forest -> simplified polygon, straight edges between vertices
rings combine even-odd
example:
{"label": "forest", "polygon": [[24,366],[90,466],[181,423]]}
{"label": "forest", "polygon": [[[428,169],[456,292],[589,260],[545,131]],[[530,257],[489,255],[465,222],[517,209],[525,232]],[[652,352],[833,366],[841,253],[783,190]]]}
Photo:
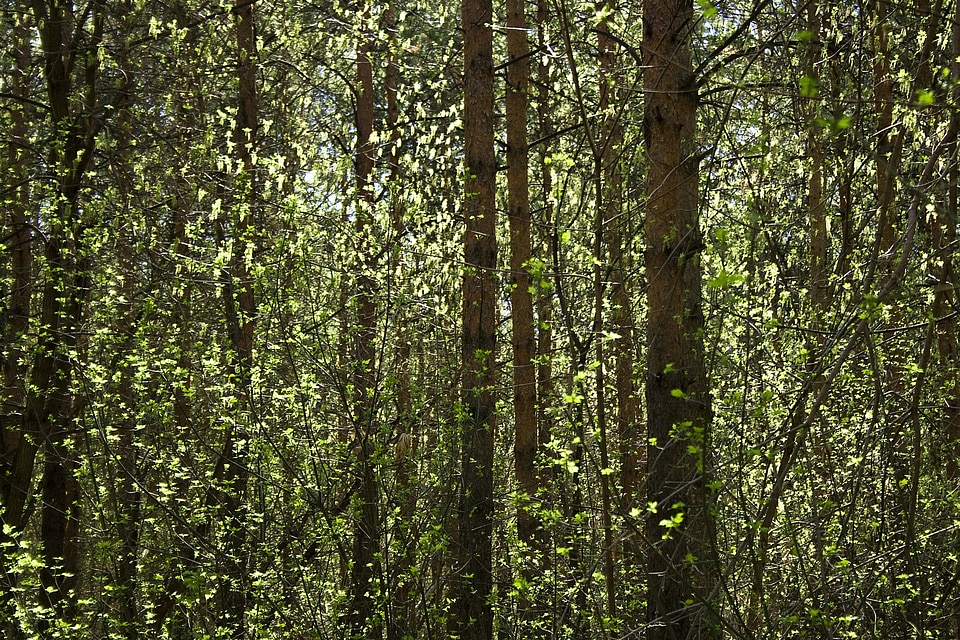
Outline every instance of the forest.
{"label": "forest", "polygon": [[960,279],[956,276],[960,193],[960,3],[956,0],[241,0],[9,0],[0,5],[0,213],[0,637],[25,639],[605,639],[956,638],[960,636]]}

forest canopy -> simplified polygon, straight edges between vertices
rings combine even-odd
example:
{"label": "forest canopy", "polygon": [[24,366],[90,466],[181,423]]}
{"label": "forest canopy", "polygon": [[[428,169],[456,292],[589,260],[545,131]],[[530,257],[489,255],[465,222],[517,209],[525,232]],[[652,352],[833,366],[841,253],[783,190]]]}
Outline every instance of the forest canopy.
{"label": "forest canopy", "polygon": [[955,1],[523,0],[219,0],[30,0],[0,4],[0,213],[0,634],[11,640],[33,638],[464,638],[960,638],[960,311],[956,270],[960,173],[960,3]]}

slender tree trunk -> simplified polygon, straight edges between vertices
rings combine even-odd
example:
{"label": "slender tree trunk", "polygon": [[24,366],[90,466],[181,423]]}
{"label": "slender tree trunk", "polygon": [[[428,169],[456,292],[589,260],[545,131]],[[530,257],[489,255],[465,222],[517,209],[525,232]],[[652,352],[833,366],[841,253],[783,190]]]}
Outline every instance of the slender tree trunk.
{"label": "slender tree trunk", "polygon": [[[398,421],[395,451],[396,477],[396,499],[399,510],[400,541],[403,547],[392,571],[390,623],[387,630],[388,640],[400,640],[417,635],[417,606],[416,579],[409,570],[415,561],[418,541],[414,523],[418,501],[416,479],[419,438],[418,420],[414,412],[411,394],[412,374],[411,334],[405,307],[402,302],[397,302],[394,324],[397,335],[395,366],[397,373],[396,405]],[[389,40],[384,86],[386,101],[386,127],[390,134],[389,175],[391,206],[391,221],[394,237],[389,272],[399,287],[405,280],[405,267],[402,255],[404,241],[406,212],[403,187],[405,177],[400,162],[403,141],[398,100],[398,89],[400,80],[398,18],[397,2],[390,0],[384,17],[385,27]]]}
{"label": "slender tree trunk", "polygon": [[466,227],[464,242],[461,432],[462,464],[457,571],[458,583],[454,613],[453,627],[463,640],[487,640],[493,635],[492,592],[493,459],[496,397],[494,391],[496,382],[497,266],[495,181],[497,164],[494,152],[492,0],[462,0],[462,25],[464,37],[464,155],[465,169],[463,211]]}
{"label": "slender tree trunk", "polygon": [[[954,109],[950,111],[951,150],[946,155],[953,159],[949,172],[947,202],[935,232],[935,248],[941,263],[938,286],[942,291],[935,300],[934,318],[938,323],[938,348],[945,378],[944,387],[946,391],[941,419],[942,431],[941,437],[946,443],[942,456],[946,461],[946,478],[955,485],[960,478],[960,369],[960,346],[958,342],[958,322],[951,310],[956,308],[957,298],[955,262],[958,216],[958,199],[960,195],[960,162],[956,157],[960,132],[960,117]],[[960,3],[956,7],[952,30],[952,43],[951,74],[955,77],[960,77]],[[953,104],[960,100],[960,88],[955,84],[952,90]]]}
{"label": "slender tree trunk", "polygon": [[123,290],[125,302],[117,306],[120,317],[118,324],[118,335],[125,336],[120,358],[123,362],[120,371],[119,396],[121,405],[117,431],[119,436],[115,455],[119,467],[115,491],[116,525],[120,543],[116,582],[118,590],[120,627],[123,637],[131,640],[139,637],[142,616],[138,604],[138,551],[141,526],[139,480],[135,435],[137,426],[136,411],[138,400],[134,387],[134,362],[127,355],[134,330],[132,319],[134,312],[132,302],[136,294],[133,287],[132,258],[127,250],[121,249],[122,268],[125,272]]}
{"label": "slender tree trunk", "polygon": [[[122,214],[118,227],[121,240],[118,247],[118,259],[122,281],[123,300],[118,305],[117,335],[121,337],[119,356],[120,368],[119,396],[121,405],[117,431],[119,436],[115,456],[119,467],[114,496],[116,525],[120,544],[120,554],[117,560],[117,578],[120,630],[123,637],[132,640],[139,637],[142,617],[138,599],[138,553],[141,528],[141,496],[139,490],[141,480],[138,468],[136,435],[138,398],[134,385],[135,367],[133,337],[136,329],[134,301],[137,295],[136,288],[135,223],[131,201],[135,186],[118,172],[121,190]],[[130,158],[132,117],[129,109],[123,109],[117,117],[117,131],[120,171],[125,171]],[[128,51],[125,45],[120,55],[120,66],[125,74],[131,74]],[[131,10],[131,5],[128,0],[119,7],[125,22]],[[129,236],[124,237],[123,231],[129,231]],[[113,446],[108,441],[107,450]]]}
{"label": "slender tree trunk", "polygon": [[[538,423],[538,449],[544,451],[551,438],[551,424],[550,405],[553,392],[553,317],[554,291],[550,284],[548,269],[553,260],[557,231],[554,222],[553,183],[548,139],[553,135],[550,92],[550,56],[540,56],[537,68],[537,111],[539,134],[542,141],[539,147],[539,171],[541,178],[542,208],[542,270],[539,274],[537,307],[538,332],[537,337],[538,368],[537,373]],[[550,14],[547,0],[537,0],[537,22],[538,44],[540,50],[544,50],[547,44],[545,31]],[[548,490],[551,485],[552,471],[547,467],[539,471],[539,482],[542,490]],[[548,531],[542,531],[540,535],[542,543],[549,537]]]}
{"label": "slender tree trunk", "polygon": [[14,185],[3,202],[6,214],[3,228],[5,269],[9,275],[10,291],[3,303],[6,313],[2,329],[3,343],[0,353],[3,381],[0,415],[0,544],[0,626],[0,634],[10,638],[19,638],[19,628],[14,619],[15,604],[14,599],[18,576],[12,567],[18,547],[16,540],[26,525],[26,502],[30,492],[37,451],[37,438],[22,429],[26,397],[24,378],[27,354],[24,348],[29,330],[30,308],[34,283],[34,250],[31,229],[33,218],[30,207],[31,195],[28,161],[28,87],[31,62],[30,32],[25,15],[14,16],[15,24],[12,28],[15,65],[9,87],[15,102],[9,113],[11,133],[2,169],[7,178],[5,184]]}
{"label": "slender tree trunk", "polygon": [[[515,473],[521,497],[518,506],[517,525],[520,542],[528,549],[533,547],[536,519],[529,509],[530,502],[537,494],[538,482],[535,464],[538,445],[535,350],[536,343],[530,273],[531,243],[531,221],[528,179],[527,109],[528,99],[529,65],[524,0],[507,0],[507,38],[508,56],[506,102],[510,245],[510,289],[513,353],[513,399],[515,419],[515,440],[514,445]],[[530,577],[530,553],[524,552],[528,556],[524,561],[526,579]],[[528,604],[524,599],[520,606],[525,609]]]}
{"label": "slender tree trunk", "polygon": [[230,376],[237,391],[238,401],[234,424],[228,425],[215,479],[219,476],[223,487],[220,498],[225,518],[224,558],[226,574],[219,593],[222,624],[230,629],[231,638],[246,638],[246,613],[248,605],[250,556],[247,528],[246,497],[251,465],[249,424],[255,411],[252,393],[253,345],[255,330],[256,304],[251,262],[259,243],[256,227],[260,201],[256,162],[259,122],[257,88],[257,55],[255,31],[255,3],[248,0],[236,0],[234,6],[238,68],[239,105],[234,133],[234,140],[242,169],[234,184],[237,214],[233,227],[234,246],[228,270],[225,274],[224,299],[225,317],[232,353]]}
{"label": "slender tree trunk", "polygon": [[[807,199],[807,220],[809,239],[808,286],[811,309],[810,326],[812,330],[807,340],[807,349],[812,356],[808,362],[808,369],[814,378],[813,394],[817,396],[824,383],[820,357],[824,356],[825,330],[831,307],[831,270],[828,265],[829,238],[827,234],[826,203],[824,196],[824,166],[825,144],[822,128],[818,123],[822,101],[818,71],[822,65],[822,9],[818,0],[813,0],[807,7],[807,31],[810,35],[803,58],[806,83],[802,85],[805,101],[804,112],[807,128],[806,155],[808,162]],[[832,465],[826,424],[814,424],[810,437],[813,448],[812,498],[815,558],[823,579],[829,567],[824,558],[823,510],[832,478],[829,470]]]}
{"label": "slender tree trunk", "polygon": [[[177,292],[178,304],[177,310],[172,319],[173,334],[177,336],[177,368],[182,377],[174,382],[171,388],[173,424],[177,434],[189,434],[197,429],[193,419],[193,406],[196,390],[193,386],[194,373],[193,340],[191,336],[194,326],[192,315],[194,285],[188,271],[181,289]],[[194,533],[189,527],[186,512],[179,511],[174,514],[174,529],[177,536],[176,550],[173,554],[173,570],[167,574],[163,591],[155,604],[155,624],[152,630],[159,635],[165,627],[168,635],[174,640],[180,640],[189,636],[189,610],[181,606],[178,599],[184,588],[182,576],[193,568],[196,558],[196,550],[190,541]],[[175,205],[172,236],[176,258],[180,265],[189,265],[194,258],[192,249],[193,240],[188,233],[189,202],[177,201]],[[178,476],[176,488],[180,495],[188,495],[192,486],[187,476]],[[190,462],[181,454],[181,460],[185,468]]]}
{"label": "slender tree trunk", "polygon": [[[379,493],[375,465],[377,429],[374,420],[375,361],[376,319],[374,301],[374,282],[371,275],[373,248],[363,245],[358,252],[359,268],[356,299],[358,324],[354,354],[354,434],[360,480],[359,497],[359,519],[355,530],[351,576],[352,599],[350,629],[354,636],[360,636],[366,627],[371,637],[378,637],[380,625],[371,593],[379,542]],[[372,231],[374,199],[373,187],[374,149],[371,138],[373,132],[375,99],[371,58],[373,35],[370,24],[370,7],[366,5],[362,15],[356,68],[358,89],[356,121],[357,132],[356,167],[357,197],[356,229],[358,240],[363,243]]]}
{"label": "slender tree trunk", "polygon": [[[622,210],[622,177],[620,167],[622,136],[620,95],[618,91],[617,60],[617,42],[609,35],[610,18],[615,17],[616,5],[613,0],[607,0],[604,5],[605,17],[597,26],[601,123],[599,130],[599,164],[594,168],[597,173],[598,217],[597,242],[606,246],[607,272],[604,277],[610,284],[611,309],[609,322],[613,333],[614,386],[616,393],[615,425],[621,454],[622,506],[631,505],[636,488],[638,439],[634,435],[633,349],[629,296],[625,279],[623,243],[625,220]],[[613,477],[603,470],[602,494],[606,551],[605,564],[608,616],[613,620],[617,613],[615,598],[615,547],[620,545],[613,540],[610,483]],[[608,439],[611,432],[606,425],[606,403],[598,396],[598,419],[603,418],[602,430],[601,465],[605,470],[610,468]],[[596,281],[595,303],[598,309],[603,302],[605,287]],[[605,360],[600,360],[601,367],[598,371],[598,392],[602,392],[599,382],[604,379]],[[598,359],[605,339],[602,333],[597,333]],[[639,565],[637,557],[627,560]],[[598,256],[598,267],[604,260]]]}
{"label": "slender tree trunk", "polygon": [[[551,56],[540,55],[536,69],[538,135],[541,141],[538,150],[541,202],[539,230],[538,270],[535,283],[537,312],[537,409],[538,451],[546,455],[552,436],[554,416],[552,412],[554,343],[553,334],[554,290],[551,284],[551,275],[555,272],[554,247],[558,232],[554,223],[553,181],[550,139],[553,133],[550,75]],[[550,543],[554,528],[545,522],[534,532],[542,560],[542,573],[550,575],[554,594],[557,590],[559,567],[555,550]],[[554,465],[544,464],[537,472],[540,499],[550,504],[555,501]],[[547,0],[537,0],[537,12],[536,16],[538,48],[543,52],[547,44],[547,31],[550,14]],[[548,633],[558,634],[559,628],[557,616],[550,616],[552,625],[544,629]],[[553,602],[535,605],[542,608],[555,607],[557,603]]]}
{"label": "slender tree trunk", "polygon": [[697,81],[691,70],[690,37],[695,25],[692,0],[645,0],[643,18],[644,90],[645,105],[644,122],[647,158],[646,263],[648,306],[646,392],[648,436],[647,463],[648,502],[656,508],[647,515],[646,534],[649,555],[647,563],[647,639],[720,637],[712,604],[717,576],[709,496],[705,476],[709,469],[711,406],[703,356],[700,252],[703,247],[698,214]]}
{"label": "slender tree trunk", "polygon": [[[947,487],[956,487],[960,478],[960,344],[956,311],[958,303],[958,287],[956,269],[958,206],[960,199],[960,161],[957,157],[960,137],[960,116],[955,109],[951,109],[946,155],[950,160],[945,207],[939,207],[933,230],[935,293],[932,311],[932,320],[935,325],[942,380],[943,399],[940,411],[939,432],[933,439],[935,443],[943,443],[938,449],[936,459],[945,460],[945,477]],[[948,599],[948,609],[940,619],[940,627],[947,637],[960,633],[960,603],[955,595]],[[951,33],[952,42],[950,63],[951,77],[957,77],[960,72],[960,3],[954,9]],[[960,86],[954,84],[950,93],[950,103],[955,105],[960,98]]]}

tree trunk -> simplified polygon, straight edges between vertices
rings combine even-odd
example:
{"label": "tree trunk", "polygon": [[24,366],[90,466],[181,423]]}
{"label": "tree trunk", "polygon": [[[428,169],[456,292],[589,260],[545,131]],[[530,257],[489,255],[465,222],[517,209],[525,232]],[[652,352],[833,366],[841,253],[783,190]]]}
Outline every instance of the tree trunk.
{"label": "tree trunk", "polygon": [[[99,48],[102,41],[105,7],[96,3],[82,18],[88,21],[84,30],[77,29],[71,11],[60,3],[34,0],[33,6],[44,54],[44,70],[52,129],[58,133],[50,151],[50,165],[57,174],[51,192],[42,197],[54,203],[45,222],[47,239],[44,252],[46,281],[41,294],[39,332],[35,354],[28,373],[29,385],[25,403],[24,430],[42,443],[43,467],[40,487],[42,502],[40,533],[44,559],[38,603],[56,618],[70,619],[77,595],[74,589],[80,580],[79,492],[74,474],[77,463],[67,435],[80,433],[75,423],[75,399],[71,390],[80,328],[91,283],[92,254],[85,242],[85,230],[96,223],[80,205],[81,188],[92,159],[103,122],[84,116],[98,108]],[[83,104],[73,105],[75,75],[82,74]]]}
{"label": "tree trunk", "polygon": [[[375,361],[376,319],[374,303],[375,284],[370,273],[373,268],[373,247],[360,246],[357,253],[358,265],[356,301],[357,309],[357,326],[353,368],[354,400],[354,435],[360,484],[359,491],[359,516],[354,534],[351,580],[350,631],[356,637],[362,635],[368,626],[370,637],[378,637],[380,624],[371,594],[379,543],[379,492],[375,466],[377,430],[374,420]],[[375,99],[371,58],[374,37],[370,23],[370,8],[367,4],[362,14],[356,67],[358,92],[356,117],[357,137],[356,160],[357,210],[355,223],[358,241],[363,242],[372,232],[374,197],[373,189],[374,149],[371,138],[373,132]]]}
{"label": "tree trunk", "polygon": [[461,427],[462,467],[459,521],[458,578],[453,627],[463,640],[490,639],[493,633],[492,578],[493,460],[495,417],[497,294],[497,260],[495,182],[497,164],[494,151],[492,4],[490,0],[462,0],[462,25],[464,36],[464,157],[465,169],[463,211],[466,227],[464,246]]}
{"label": "tree trunk", "polygon": [[531,226],[528,179],[527,115],[529,67],[524,0],[507,0],[507,38],[508,56],[506,102],[510,245],[510,289],[513,353],[513,399],[515,418],[515,473],[520,493],[517,518],[518,538],[529,549],[533,543],[537,520],[529,511],[530,501],[535,497],[538,487],[537,475],[535,466],[538,441],[536,398],[536,368],[533,361],[536,347],[530,273],[531,243]]}
{"label": "tree trunk", "polygon": [[248,0],[236,0],[234,6],[238,68],[239,105],[233,136],[242,169],[234,184],[237,213],[233,228],[233,249],[223,291],[226,324],[231,348],[230,378],[235,386],[238,399],[234,423],[227,426],[218,468],[222,489],[220,500],[226,526],[224,544],[225,578],[220,586],[219,599],[223,625],[229,628],[232,639],[246,638],[246,613],[248,605],[250,552],[248,547],[246,499],[250,465],[250,432],[248,426],[254,412],[252,392],[253,344],[255,329],[256,305],[250,261],[259,243],[256,227],[260,201],[256,162],[258,139],[257,54],[255,31],[255,3]]}
{"label": "tree trunk", "polygon": [[709,469],[711,407],[703,356],[700,252],[703,247],[698,215],[697,80],[691,71],[690,32],[695,27],[691,0],[645,0],[643,18],[644,90],[645,105],[644,122],[647,155],[646,270],[648,285],[647,361],[645,386],[649,443],[647,451],[647,489],[651,512],[647,514],[646,533],[648,547],[647,586],[648,639],[719,637],[718,624],[711,607],[716,580],[711,514],[705,476]]}
{"label": "tree trunk", "polygon": [[3,201],[6,217],[3,228],[4,244],[4,273],[9,279],[9,293],[3,303],[6,313],[2,329],[3,343],[0,352],[3,382],[0,416],[0,530],[0,628],[0,634],[10,638],[19,637],[18,625],[14,621],[14,598],[18,577],[12,566],[18,546],[16,540],[26,525],[26,503],[30,494],[37,451],[36,437],[24,432],[23,423],[26,389],[24,381],[26,354],[24,347],[29,329],[30,310],[34,281],[34,251],[31,227],[34,223],[30,208],[31,196],[28,161],[29,138],[28,117],[29,78],[31,63],[30,31],[27,24],[27,15],[13,17],[16,22],[12,28],[15,65],[10,83],[10,91],[15,102],[9,114],[11,136],[7,144],[7,155],[4,166],[9,184],[16,185]]}
{"label": "tree trunk", "polygon": [[[411,393],[412,376],[411,331],[405,306],[399,301],[396,307],[394,324],[397,340],[395,351],[397,428],[395,449],[396,481],[395,507],[399,513],[400,543],[402,547],[391,572],[389,624],[387,630],[388,640],[399,640],[417,635],[417,579],[410,570],[415,562],[418,542],[417,531],[414,525],[418,501],[418,489],[416,481],[417,461],[419,453],[419,422],[413,407]],[[386,102],[386,127],[390,134],[389,175],[391,204],[391,221],[394,238],[388,272],[398,285],[407,278],[402,255],[406,211],[403,187],[405,175],[400,162],[403,142],[401,130],[398,91],[400,79],[398,29],[399,14],[395,0],[390,0],[383,18],[389,42],[384,83]]]}
{"label": "tree trunk", "polygon": [[[954,109],[950,111],[950,146],[946,156],[954,159],[949,168],[947,202],[942,214],[938,218],[934,234],[936,254],[941,262],[937,287],[943,291],[935,298],[933,313],[938,323],[938,348],[945,379],[943,386],[946,392],[940,418],[943,433],[939,436],[946,444],[942,456],[946,461],[946,477],[955,487],[960,477],[960,374],[958,361],[960,357],[960,346],[958,342],[958,322],[951,310],[956,308],[957,296],[955,262],[958,215],[958,199],[960,195],[960,163],[956,158],[960,133],[960,117]],[[956,7],[952,30],[952,56],[950,66],[952,75],[960,78],[960,5]],[[960,98],[960,87],[955,84],[952,90],[953,104]]]}
{"label": "tree trunk", "polygon": [[[550,93],[550,56],[540,56],[537,68],[537,114],[540,140],[539,159],[541,177],[543,246],[541,268],[536,288],[538,292],[537,309],[538,332],[537,338],[538,369],[537,374],[538,424],[538,447],[542,452],[550,441],[552,418],[549,411],[553,389],[553,316],[554,292],[549,280],[548,265],[553,264],[554,247],[557,231],[554,221],[553,186],[551,165],[548,159],[550,146],[547,141],[553,134]],[[547,43],[545,32],[549,15],[547,0],[537,0],[538,47],[543,50]],[[541,490],[550,490],[552,472],[548,466],[539,471],[539,483]],[[549,536],[548,532],[541,530],[541,541],[545,541]]]}

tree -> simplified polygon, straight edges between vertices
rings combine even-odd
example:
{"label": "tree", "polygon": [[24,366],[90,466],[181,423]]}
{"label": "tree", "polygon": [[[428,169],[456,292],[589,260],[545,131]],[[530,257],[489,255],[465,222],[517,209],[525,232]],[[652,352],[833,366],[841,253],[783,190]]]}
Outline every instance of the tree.
{"label": "tree", "polygon": [[494,468],[493,464],[495,416],[497,296],[497,256],[495,184],[497,166],[494,150],[492,4],[490,0],[463,0],[461,18],[463,31],[464,169],[463,215],[465,223],[462,328],[462,372],[460,406],[462,471],[461,475],[457,564],[457,586],[453,628],[460,638],[489,639],[493,634],[493,612],[490,600],[493,584],[492,545]]}
{"label": "tree", "polygon": [[[351,631],[359,636],[368,622],[371,626],[370,633],[376,635],[380,626],[377,615],[373,615],[372,580],[374,576],[379,539],[379,492],[374,468],[378,437],[375,410],[377,357],[376,350],[376,311],[374,305],[374,282],[369,272],[376,267],[369,247],[361,247],[358,252],[359,268],[356,299],[357,315],[356,347],[354,351],[354,438],[360,484],[358,493],[360,504],[351,568],[352,601],[350,607]],[[374,167],[374,150],[372,142],[376,96],[374,91],[371,55],[373,47],[373,35],[370,23],[370,7],[366,4],[362,14],[357,56],[356,167],[356,224],[357,238],[363,240],[372,228],[374,199],[373,171]]]}
{"label": "tree", "polygon": [[529,66],[525,11],[524,4],[521,0],[511,0],[508,4],[507,40],[508,48],[507,84],[505,95],[507,119],[507,147],[510,239],[510,292],[513,350],[513,391],[515,443],[514,448],[515,470],[520,496],[518,512],[518,537],[524,544],[532,545],[537,520],[529,509],[529,501],[537,492],[536,454],[538,449],[536,368],[534,362],[536,348],[533,300],[529,270],[531,265],[531,230],[528,170],[527,118]]}
{"label": "tree", "polygon": [[716,576],[707,472],[710,467],[710,393],[703,357],[704,318],[702,308],[700,252],[705,248],[700,228],[698,187],[700,152],[697,145],[697,80],[691,65],[690,38],[694,26],[693,3],[682,0],[647,0],[644,5],[644,126],[646,146],[646,193],[647,355],[645,387],[648,438],[647,469],[648,512],[645,533],[650,550],[647,562],[647,600],[648,638],[720,637],[712,601]]}

